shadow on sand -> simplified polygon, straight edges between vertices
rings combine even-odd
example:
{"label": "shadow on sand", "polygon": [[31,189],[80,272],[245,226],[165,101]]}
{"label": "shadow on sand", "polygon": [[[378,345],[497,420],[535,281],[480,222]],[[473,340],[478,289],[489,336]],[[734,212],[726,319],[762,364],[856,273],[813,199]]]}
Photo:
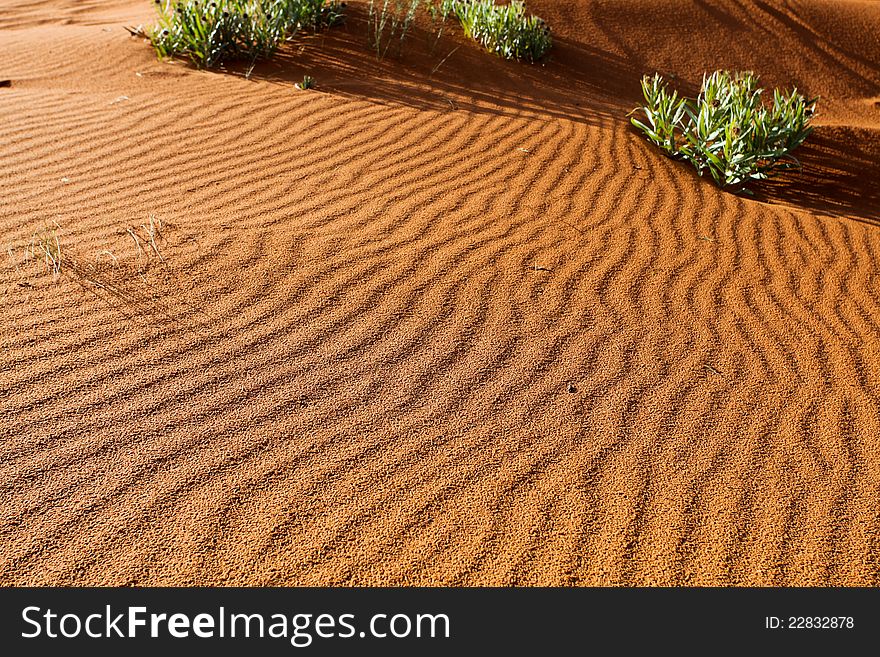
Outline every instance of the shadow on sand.
{"label": "shadow on sand", "polygon": [[[639,72],[621,58],[567,39],[557,39],[549,57],[539,65],[507,61],[487,54],[474,42],[464,38],[449,20],[440,39],[426,27],[415,25],[400,48],[393,46],[381,62],[367,44],[366,17],[361,7],[352,7],[344,25],[319,34],[298,39],[296,43],[283,49],[272,60],[259,63],[250,74],[251,79],[292,85],[308,74],[316,79],[318,91],[385,104],[442,112],[459,109],[475,113],[533,117],[538,120],[560,119],[590,124],[606,124],[610,120],[620,120],[637,103]],[[230,66],[229,73],[243,75],[243,69]]]}
{"label": "shadow on sand", "polygon": [[[362,8],[351,8],[345,24],[318,34],[303,37],[282,49],[272,60],[261,62],[250,72],[250,79],[292,86],[306,75],[316,78],[317,91],[386,105],[438,112],[462,111],[528,118],[539,121],[567,120],[592,125],[629,124],[626,114],[641,101],[639,81],[644,71],[636,58],[623,57],[568,38],[556,38],[550,55],[541,65],[510,62],[487,54],[448,23],[441,38],[426,27],[415,25],[400,48],[393,46],[381,62],[367,44],[366,16]],[[862,135],[855,128],[819,127],[796,154],[804,167],[753,187],[755,201],[800,208],[832,216],[849,216],[880,226],[880,144],[876,134]],[[677,86],[686,93],[698,90],[700,80],[677,79]],[[244,67],[230,66],[225,72],[244,76]],[[635,129],[626,131],[627,138],[642,139]]]}
{"label": "shadow on sand", "polygon": [[761,185],[756,188],[755,199],[764,202],[791,206],[830,216],[844,216],[858,219],[876,226],[880,226],[880,153],[875,134],[860,139],[859,135],[866,131],[847,128],[820,126],[795,153],[803,167],[800,171],[788,172]]}

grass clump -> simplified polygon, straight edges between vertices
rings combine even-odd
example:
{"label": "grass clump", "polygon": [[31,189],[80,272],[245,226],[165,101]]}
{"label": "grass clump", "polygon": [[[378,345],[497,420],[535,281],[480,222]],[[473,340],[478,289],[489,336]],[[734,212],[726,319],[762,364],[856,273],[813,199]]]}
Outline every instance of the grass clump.
{"label": "grass clump", "polygon": [[198,68],[212,68],[227,60],[240,59],[253,63],[258,59],[271,56],[284,41],[290,39],[301,29],[319,29],[336,23],[341,19],[344,3],[333,0],[156,0],[159,18],[147,36],[160,57],[180,56],[189,58]]}
{"label": "grass clump", "polygon": [[552,45],[552,39],[549,28],[539,16],[527,15],[524,3],[518,0],[513,0],[507,5],[498,5],[492,0],[443,0],[442,7],[456,16],[464,29],[465,35],[477,41],[490,51],[506,59],[513,59],[534,62],[542,58]]}
{"label": "grass clump", "polygon": [[801,167],[800,163],[790,153],[812,133],[811,123],[818,99],[807,100],[794,89],[788,93],[774,89],[772,101],[765,102],[758,84],[758,77],[752,73],[735,73],[717,71],[704,77],[701,90],[696,100],[680,96],[674,90],[670,93],[661,75],[645,76],[641,83],[646,105],[635,110],[644,116],[631,118],[632,123],[669,156],[689,161],[701,176],[707,170],[720,187],[740,187],[753,180],[765,179],[781,170]]}

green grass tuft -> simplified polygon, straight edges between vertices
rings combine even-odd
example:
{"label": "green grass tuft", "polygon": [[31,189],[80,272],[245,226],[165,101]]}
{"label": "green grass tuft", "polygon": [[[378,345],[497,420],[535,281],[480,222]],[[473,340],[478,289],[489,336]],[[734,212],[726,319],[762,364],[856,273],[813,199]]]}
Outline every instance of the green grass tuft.
{"label": "green grass tuft", "polygon": [[764,101],[757,77],[752,73],[735,73],[717,71],[704,77],[700,95],[695,99],[680,97],[676,91],[669,92],[666,83],[660,75],[645,76],[641,83],[646,105],[636,110],[643,116],[631,119],[632,123],[669,156],[689,161],[701,176],[707,170],[719,186],[739,188],[751,181],[765,179],[781,170],[800,167],[800,162],[790,154],[812,133],[811,123],[818,99],[807,100],[794,89],[787,93],[775,89],[770,103]]}
{"label": "green grass tuft", "polygon": [[156,24],[148,31],[148,37],[160,57],[187,57],[199,68],[212,68],[228,60],[244,60],[253,64],[256,60],[271,56],[284,41],[290,39],[301,29],[315,30],[335,24],[342,18],[343,3],[332,0],[155,0],[159,16]]}
{"label": "green grass tuft", "polygon": [[512,0],[508,5],[496,5],[494,0],[442,0],[441,7],[443,12],[451,12],[457,17],[463,28],[466,35],[482,44],[487,50],[504,58],[535,62],[542,58],[553,44],[549,28],[540,17],[526,14],[524,2],[517,0]]}

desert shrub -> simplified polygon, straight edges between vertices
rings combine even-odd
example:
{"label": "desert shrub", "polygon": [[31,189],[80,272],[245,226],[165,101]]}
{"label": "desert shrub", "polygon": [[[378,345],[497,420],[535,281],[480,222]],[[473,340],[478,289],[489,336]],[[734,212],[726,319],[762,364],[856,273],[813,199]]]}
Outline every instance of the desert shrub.
{"label": "desert shrub", "polygon": [[538,60],[553,46],[549,28],[541,18],[533,15],[527,15],[524,3],[518,0],[512,0],[508,5],[498,5],[492,0],[443,0],[441,7],[447,12],[451,11],[458,19],[462,26],[466,35],[483,45],[487,50],[507,59],[525,60],[531,62]]}
{"label": "desert shrub", "polygon": [[403,42],[415,19],[417,11],[424,0],[370,0],[368,10],[368,41],[370,48],[376,52],[377,59],[384,59],[392,45],[396,45],[399,56]]}
{"label": "desert shrub", "polygon": [[800,163],[790,153],[812,133],[810,125],[818,99],[807,100],[794,89],[788,93],[774,89],[772,101],[765,102],[758,84],[758,77],[751,73],[733,73],[717,71],[704,77],[701,90],[696,99],[690,99],[669,91],[666,82],[658,75],[644,77],[641,84],[646,105],[637,109],[644,117],[630,119],[632,123],[669,156],[690,161],[701,176],[707,170],[719,186],[740,187],[750,181],[764,179],[781,170],[800,167]]}
{"label": "desert shrub", "polygon": [[159,18],[147,35],[160,57],[182,56],[188,58],[199,68],[211,68],[226,60],[235,59],[254,61],[272,55],[282,42],[290,38],[302,28],[316,29],[331,25],[341,19],[343,3],[324,0],[217,0],[208,2],[204,0],[156,0]]}

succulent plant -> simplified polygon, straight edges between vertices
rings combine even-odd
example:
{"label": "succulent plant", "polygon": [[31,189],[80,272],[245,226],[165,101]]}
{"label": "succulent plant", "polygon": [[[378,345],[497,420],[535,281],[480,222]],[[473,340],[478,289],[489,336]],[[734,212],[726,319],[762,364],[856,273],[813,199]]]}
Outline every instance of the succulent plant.
{"label": "succulent plant", "polygon": [[696,99],[690,99],[669,91],[666,83],[660,75],[645,76],[641,83],[646,105],[634,110],[642,116],[631,118],[632,123],[669,156],[689,161],[702,176],[707,170],[719,186],[741,188],[750,181],[765,179],[781,170],[800,167],[799,161],[790,153],[813,132],[810,123],[816,111],[817,98],[806,100],[796,89],[786,92],[774,90],[770,103],[763,100],[763,90],[758,87],[758,77],[752,73],[734,73],[717,71],[704,77],[700,93]]}

